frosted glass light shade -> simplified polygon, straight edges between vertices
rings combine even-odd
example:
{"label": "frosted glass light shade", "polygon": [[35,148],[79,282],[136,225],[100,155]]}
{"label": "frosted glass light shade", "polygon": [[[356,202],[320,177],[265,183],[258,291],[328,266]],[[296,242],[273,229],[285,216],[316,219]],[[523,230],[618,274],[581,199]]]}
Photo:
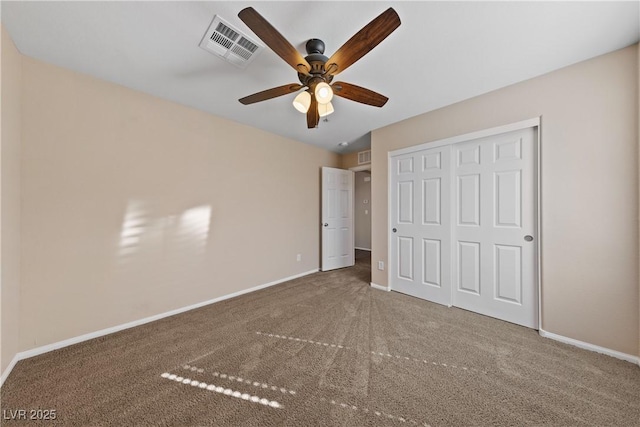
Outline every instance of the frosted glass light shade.
{"label": "frosted glass light shade", "polygon": [[306,114],[310,107],[311,100],[311,96],[309,92],[303,91],[294,98],[293,105],[299,112]]}
{"label": "frosted glass light shade", "polygon": [[316,99],[319,104],[328,104],[332,100],[333,96],[333,92],[331,87],[325,82],[321,82],[316,85],[315,90],[315,95]]}
{"label": "frosted glass light shade", "polygon": [[328,116],[330,114],[334,112],[334,108],[330,101],[329,103],[325,104],[319,104],[318,107],[319,116],[322,117]]}

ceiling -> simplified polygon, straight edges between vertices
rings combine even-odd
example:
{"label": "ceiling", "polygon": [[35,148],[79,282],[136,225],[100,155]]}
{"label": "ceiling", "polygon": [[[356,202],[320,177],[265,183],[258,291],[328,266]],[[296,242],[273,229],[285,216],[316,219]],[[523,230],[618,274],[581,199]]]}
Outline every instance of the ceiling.
{"label": "ceiling", "polygon": [[[296,140],[344,153],[366,148],[372,130],[597,56],[638,42],[640,30],[639,2],[328,2],[12,2],[2,1],[2,22],[23,54]],[[391,98],[383,108],[377,108],[338,98],[333,101],[335,112],[316,129],[307,129],[305,116],[292,107],[293,94],[247,106],[238,103],[239,98],[272,87],[297,82],[296,72],[266,47],[246,69],[241,69],[205,51],[198,46],[214,15],[218,15],[237,28],[260,41],[237,16],[238,11],[251,5],[304,54],[304,45],[309,38],[321,38],[325,44],[328,57],[360,29],[390,6],[396,10],[402,22],[400,27],[365,57],[339,75],[337,79],[369,88]],[[351,143],[346,148],[337,145],[344,141]]]}

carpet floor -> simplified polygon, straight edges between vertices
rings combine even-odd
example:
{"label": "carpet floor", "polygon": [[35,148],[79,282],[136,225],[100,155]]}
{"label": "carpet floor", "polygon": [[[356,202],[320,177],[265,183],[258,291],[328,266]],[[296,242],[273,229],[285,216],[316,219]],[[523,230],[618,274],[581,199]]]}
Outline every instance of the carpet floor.
{"label": "carpet floor", "polygon": [[517,426],[527,425],[572,426],[640,426],[640,369],[633,364],[540,337],[536,331],[454,308],[448,308],[393,292],[370,289],[370,259],[359,255],[355,267],[329,272],[322,272],[19,362],[2,388],[3,425],[25,425],[33,421],[9,420],[16,410],[55,410],[56,419],[38,424],[73,426]]}

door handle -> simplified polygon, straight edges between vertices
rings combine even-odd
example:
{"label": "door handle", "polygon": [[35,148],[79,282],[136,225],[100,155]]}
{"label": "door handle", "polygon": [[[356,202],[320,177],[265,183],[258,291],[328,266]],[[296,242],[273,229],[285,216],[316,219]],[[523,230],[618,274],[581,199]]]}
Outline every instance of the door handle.
{"label": "door handle", "polygon": [[530,242],[534,240],[533,236],[530,235],[526,235],[524,238],[525,241]]}
{"label": "door handle", "polygon": [[328,223],[324,223],[323,226],[326,227],[328,226]]}
{"label": "door handle", "polygon": [[396,227],[395,229],[394,227],[392,230],[393,233],[396,233],[397,231]]}

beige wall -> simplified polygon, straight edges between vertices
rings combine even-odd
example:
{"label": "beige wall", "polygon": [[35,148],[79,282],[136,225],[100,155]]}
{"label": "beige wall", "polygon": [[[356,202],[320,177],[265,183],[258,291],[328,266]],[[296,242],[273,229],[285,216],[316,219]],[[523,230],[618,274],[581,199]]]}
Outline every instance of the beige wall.
{"label": "beige wall", "polygon": [[[355,213],[354,217],[355,227],[355,247],[365,249],[371,249],[371,174],[369,171],[355,172],[354,198],[355,200]],[[369,181],[365,181],[365,178],[369,178]]]}
{"label": "beige wall", "polygon": [[[23,62],[23,166],[21,351],[197,303],[318,268],[319,260],[319,167],[340,165],[338,155],[118,86],[24,57]],[[302,254],[302,262],[295,261],[297,253]]]}
{"label": "beige wall", "polygon": [[348,169],[350,168],[359,166],[358,163],[358,152],[352,152],[354,153],[349,153],[341,155],[341,161],[340,168],[344,169]]}
{"label": "beige wall", "polygon": [[[373,266],[377,260],[387,261],[387,161],[388,151],[542,116],[542,327],[547,331],[629,354],[638,354],[639,297],[638,280],[638,46],[630,47],[581,63],[374,131],[372,135]],[[387,286],[387,272],[373,269],[373,283]]]}
{"label": "beige wall", "polygon": [[1,333],[0,370],[3,373],[18,351],[19,345],[20,267],[20,200],[21,196],[20,171],[21,141],[21,76],[22,60],[8,33],[2,27],[1,54],[1,163],[0,171],[1,193],[0,231],[1,249],[0,266],[1,264],[0,314]]}

